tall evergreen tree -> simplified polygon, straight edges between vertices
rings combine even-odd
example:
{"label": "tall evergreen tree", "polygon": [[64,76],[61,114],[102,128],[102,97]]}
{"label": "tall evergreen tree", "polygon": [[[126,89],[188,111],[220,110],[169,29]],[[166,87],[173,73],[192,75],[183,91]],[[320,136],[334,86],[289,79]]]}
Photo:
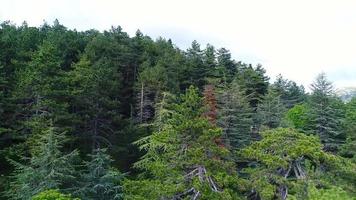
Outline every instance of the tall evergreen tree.
{"label": "tall evergreen tree", "polygon": [[238,70],[238,66],[231,57],[231,53],[227,49],[223,48],[221,48],[217,50],[217,59],[219,71],[223,73],[222,76],[229,82],[231,82],[236,74]]}
{"label": "tall evergreen tree", "polygon": [[208,43],[205,49],[204,48],[203,59],[204,65],[207,69],[207,73],[206,76],[208,80],[206,81],[210,82],[208,81],[212,82],[208,79],[213,79],[220,78],[221,75],[219,71],[217,66],[216,53],[215,47],[209,44]]}
{"label": "tall evergreen tree", "polygon": [[277,128],[281,123],[284,114],[286,110],[282,101],[279,94],[273,90],[274,89],[269,88],[268,92],[264,97],[262,101],[258,106],[257,110],[258,120],[260,125],[265,126],[269,128]]}
{"label": "tall evergreen tree", "polygon": [[208,72],[208,68],[204,65],[203,58],[203,52],[201,49],[200,45],[195,39],[192,43],[191,48],[188,49],[186,53],[187,61],[187,65],[186,72],[184,73],[188,73],[186,78],[189,79],[185,81],[188,82],[185,84],[187,89],[188,88],[190,84],[191,85],[197,86],[198,88],[203,89],[203,88],[206,83],[206,79]]}
{"label": "tall evergreen tree", "polygon": [[345,157],[351,158],[354,163],[356,163],[356,122],[355,124],[356,118],[356,98],[353,98],[351,101],[346,104],[346,111],[345,116],[344,127],[346,134],[346,139],[345,144],[342,146],[340,154]]}
{"label": "tall evergreen tree", "polygon": [[63,133],[59,133],[52,127],[50,127],[45,130],[43,130],[36,146],[37,150],[32,154],[30,158],[22,158],[25,164],[13,161],[10,161],[15,165],[15,170],[11,178],[10,187],[6,194],[11,199],[31,199],[31,197],[43,191],[50,189],[70,190],[74,188],[76,171],[75,173],[75,162],[78,155],[78,151],[73,151],[67,154],[61,151],[63,148],[66,138]]}
{"label": "tall evergreen tree", "polygon": [[85,170],[82,176],[82,181],[83,183],[80,187],[78,192],[83,199],[94,200],[100,199],[101,200],[110,200],[123,199],[121,183],[123,176],[119,171],[111,167],[112,160],[110,156],[106,153],[106,149],[96,149],[93,153],[89,155],[90,161],[85,163]]}
{"label": "tall evergreen tree", "polygon": [[221,198],[224,199],[237,199],[237,194],[232,190],[235,186],[231,183],[235,176],[233,164],[225,160],[229,155],[229,151],[215,143],[215,139],[221,137],[221,131],[210,123],[206,118],[202,116],[204,112],[201,98],[194,88],[189,88],[186,93],[180,98],[179,103],[168,105],[170,108],[170,114],[161,128],[150,136],[142,139],[138,142],[147,152],[140,161],[136,163],[136,167],[144,171],[143,176],[149,178],[133,181],[127,181],[125,185],[126,199],[151,199],[168,198],[179,199],[190,198],[195,199],[199,197],[203,199]]}
{"label": "tall evergreen tree", "polygon": [[272,84],[272,88],[279,94],[282,101],[286,108],[291,108],[295,105],[300,103],[304,101],[306,97],[305,93],[304,88],[303,86],[299,86],[293,81],[288,80],[283,78],[282,75],[278,74],[276,81]]}
{"label": "tall evergreen tree", "polygon": [[236,80],[229,85],[221,88],[218,96],[219,112],[218,124],[223,130],[223,139],[226,145],[232,149],[238,149],[250,143],[253,137],[252,136],[251,129],[253,125],[252,115],[253,117],[253,111],[248,101],[248,97],[245,95],[245,91],[241,89]]}
{"label": "tall evergreen tree", "polygon": [[265,75],[266,71],[263,69],[261,65],[259,65],[255,68],[252,67],[252,65],[241,64],[241,66],[238,74],[237,77],[238,82],[242,89],[245,90],[246,94],[249,98],[249,102],[252,108],[255,110],[257,109],[258,103],[260,103],[263,97],[267,92],[269,83],[268,82],[269,78]]}
{"label": "tall evergreen tree", "polygon": [[161,94],[167,87],[168,79],[166,70],[163,66],[159,64],[153,67],[147,67],[139,74],[137,88],[138,93],[137,98],[137,117],[139,122],[143,123],[147,122],[153,118],[155,112],[154,107],[158,98]]}
{"label": "tall evergreen tree", "polygon": [[[5,78],[4,71],[3,72],[4,67],[3,67],[0,62],[0,116],[5,116],[4,115],[5,111],[7,106],[5,90],[7,82]],[[1,135],[6,132],[6,126],[3,122],[6,120],[1,118],[4,118],[2,117],[1,117],[0,130],[0,137],[1,139]]]}
{"label": "tall evergreen tree", "polygon": [[319,74],[314,82],[311,86],[312,93],[310,99],[311,116],[312,120],[311,127],[314,132],[320,137],[322,142],[326,145],[326,148],[330,150],[336,148],[335,143],[338,136],[343,133],[341,132],[342,118],[342,110],[337,104],[338,99],[335,99],[332,83],[327,80],[325,73]]}
{"label": "tall evergreen tree", "polygon": [[91,151],[103,145],[108,146],[112,145],[110,137],[111,138],[117,133],[116,130],[117,125],[120,120],[119,105],[120,107],[119,96],[120,83],[119,85],[120,76],[116,71],[116,69],[106,65],[104,63],[100,65],[91,63],[85,55],[84,55],[80,61],[75,65],[73,70],[67,73],[67,80],[69,84],[72,103],[72,109],[78,122],[76,125],[76,133],[85,135],[83,142],[89,141]]}
{"label": "tall evergreen tree", "polygon": [[60,64],[61,60],[58,55],[58,48],[50,41],[45,41],[33,55],[32,59],[28,66],[18,71],[17,75],[17,83],[12,95],[17,105],[17,109],[15,112],[15,116],[18,120],[20,125],[17,129],[16,135],[25,138],[30,135],[32,139],[31,144],[36,141],[37,136],[32,133],[40,133],[37,131],[32,131],[37,129],[37,123],[43,119],[52,121],[54,125],[62,130],[70,130],[70,124],[71,116],[68,112],[68,93],[63,71]]}

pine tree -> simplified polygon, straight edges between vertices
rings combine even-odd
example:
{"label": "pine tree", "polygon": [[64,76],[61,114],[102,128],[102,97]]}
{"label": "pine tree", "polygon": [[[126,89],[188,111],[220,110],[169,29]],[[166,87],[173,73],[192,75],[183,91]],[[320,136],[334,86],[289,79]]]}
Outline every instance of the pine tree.
{"label": "pine tree", "polygon": [[70,190],[74,188],[75,180],[75,162],[78,155],[78,151],[73,151],[67,154],[62,152],[61,151],[66,140],[64,133],[57,133],[53,127],[50,127],[40,133],[41,137],[38,142],[36,147],[39,149],[32,154],[30,158],[23,158],[25,164],[14,161],[10,161],[15,165],[15,170],[11,179],[10,187],[6,194],[10,199],[29,199],[33,196],[43,191],[50,189]]}
{"label": "pine tree", "polygon": [[[146,123],[154,118],[154,114],[155,112],[154,107],[158,98],[161,94],[164,89],[165,91],[168,80],[166,70],[161,65],[157,65],[152,67],[148,66],[144,66],[144,69],[139,75],[137,86],[138,95],[137,96],[137,118],[140,123]],[[143,63],[146,64],[148,63]]]}
{"label": "pine tree", "polygon": [[68,195],[60,193],[58,190],[56,190],[50,189],[52,190],[47,190],[40,193],[31,198],[31,200],[80,200],[77,198],[72,198],[71,195]]}
{"label": "pine tree", "polygon": [[89,155],[91,161],[84,163],[85,170],[82,175],[82,179],[83,185],[81,185],[78,192],[83,199],[94,200],[98,199],[103,200],[110,200],[123,199],[122,188],[121,183],[124,176],[119,171],[115,169],[110,166],[113,160],[111,158],[106,152],[106,149],[96,149],[93,153]]}
{"label": "pine tree", "polygon": [[238,149],[250,143],[252,139],[252,135],[251,128],[253,125],[252,114],[253,116],[253,111],[249,104],[248,99],[245,94],[245,91],[241,89],[236,80],[228,86],[223,86],[220,90],[218,97],[219,107],[218,106],[219,115],[218,124],[223,130],[223,139],[226,146],[232,149]]}
{"label": "pine tree", "polygon": [[111,144],[109,138],[116,133],[115,130],[115,124],[119,122],[120,117],[119,108],[120,104],[118,95],[120,86],[118,82],[119,76],[116,72],[115,69],[105,65],[96,65],[91,63],[85,55],[84,55],[80,61],[75,65],[73,70],[67,73],[66,79],[70,88],[69,88],[71,99],[71,108],[75,113],[75,119],[78,120],[75,132],[78,134],[83,134],[86,136],[85,141],[91,141],[91,149],[95,149],[103,145],[110,146]]}
{"label": "pine tree", "polygon": [[296,192],[300,199],[306,199],[303,187],[309,183],[318,183],[322,187],[333,185],[333,181],[329,182],[322,182],[320,172],[326,173],[328,170],[330,173],[341,174],[333,170],[347,168],[352,169],[354,166],[335,155],[327,153],[322,150],[322,145],[317,137],[313,136],[308,136],[292,129],[280,128],[269,130],[261,133],[262,139],[241,150],[239,155],[243,158],[251,161],[255,161],[253,165],[244,169],[242,172],[247,174],[247,187],[250,191],[249,199],[257,200],[258,199],[289,199],[290,191]]}
{"label": "pine tree", "polygon": [[31,130],[36,128],[36,123],[40,120],[51,120],[55,126],[59,128],[63,131],[70,129],[70,123],[71,117],[68,111],[67,94],[68,94],[63,71],[60,64],[60,59],[58,55],[58,47],[49,41],[45,41],[33,55],[32,60],[28,66],[18,71],[16,75],[17,79],[17,83],[12,94],[13,98],[18,106],[15,112],[15,116],[22,125],[16,129],[21,131],[15,133],[22,138],[27,136],[31,133],[39,133]]}
{"label": "pine tree", "polygon": [[187,62],[186,71],[188,80],[185,80],[188,82],[185,84],[188,88],[191,84],[201,89],[206,85],[206,78],[208,74],[208,68],[204,65],[203,58],[203,52],[200,47],[200,45],[195,39],[192,43],[191,48],[188,49],[186,53]]}
{"label": "pine tree", "polygon": [[321,140],[326,146],[325,148],[331,150],[336,148],[335,140],[341,133],[342,115],[342,111],[339,106],[336,106],[338,100],[335,98],[332,83],[327,80],[325,73],[321,73],[323,74],[319,74],[314,82],[311,86],[312,93],[310,98],[311,118],[312,120],[311,127],[315,134],[319,136]]}
{"label": "pine tree", "polygon": [[261,101],[263,97],[267,92],[269,83],[268,82],[269,78],[265,75],[266,71],[263,69],[261,65],[257,65],[257,67],[253,69],[252,65],[240,64],[239,71],[237,75],[237,80],[242,89],[246,92],[246,94],[249,98],[249,102],[251,106],[254,110],[256,110],[258,105]]}
{"label": "pine tree", "polygon": [[347,138],[344,145],[342,146],[340,154],[345,157],[351,158],[353,162],[356,163],[356,123],[355,125],[356,117],[356,98],[353,98],[351,101],[346,104],[346,111],[345,116],[344,127],[346,134],[346,138]]}
{"label": "pine tree", "polygon": [[199,197],[203,199],[209,198],[237,199],[237,194],[231,189],[234,188],[231,181],[235,178],[233,164],[225,160],[229,155],[229,151],[215,143],[215,139],[221,137],[221,131],[208,121],[204,116],[203,102],[194,88],[189,88],[184,96],[183,94],[178,102],[168,106],[171,108],[169,117],[167,117],[162,127],[151,135],[138,141],[137,144],[141,145],[141,149],[148,151],[140,161],[135,164],[137,168],[143,170],[142,176],[147,178],[134,181],[126,181],[125,188],[126,199],[150,199],[169,198],[178,199],[191,198],[196,199]]}
{"label": "pine tree", "polygon": [[235,76],[238,70],[238,66],[231,58],[231,54],[228,49],[223,48],[221,48],[217,50],[217,64],[220,72],[222,72],[222,76],[229,82],[231,82]]}
{"label": "pine tree", "polygon": [[216,51],[213,45],[207,44],[206,48],[204,49],[203,58],[204,66],[208,67],[207,68],[207,72],[206,76],[209,78],[217,78],[219,75],[217,71],[217,70]]}
{"label": "pine tree", "polygon": [[288,80],[283,78],[282,75],[278,74],[276,81],[273,83],[272,88],[279,94],[282,101],[285,107],[289,109],[293,107],[294,105],[299,104],[304,101],[306,96],[305,95],[304,87],[303,86],[299,86],[293,81]]}
{"label": "pine tree", "polygon": [[270,88],[262,101],[258,106],[257,111],[258,120],[260,125],[265,126],[269,128],[276,128],[281,125],[280,124],[283,116],[286,110],[279,95],[274,90]]}
{"label": "pine tree", "polygon": [[7,104],[5,91],[6,89],[7,82],[5,78],[5,74],[3,70],[5,68],[1,65],[1,61],[0,64],[0,117],[1,115],[0,122],[0,136],[7,131],[6,124],[4,124],[4,121],[7,120],[3,118],[7,105],[8,106]]}

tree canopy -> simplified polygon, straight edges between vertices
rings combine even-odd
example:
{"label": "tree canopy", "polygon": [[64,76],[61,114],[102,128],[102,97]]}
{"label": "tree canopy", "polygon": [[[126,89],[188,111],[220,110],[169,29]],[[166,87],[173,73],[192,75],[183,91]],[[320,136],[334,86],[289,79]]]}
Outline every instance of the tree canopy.
{"label": "tree canopy", "polygon": [[352,199],[356,194],[356,99],[345,102],[337,94],[326,74],[321,73],[310,86],[309,94],[301,85],[280,75],[272,82],[262,64],[253,65],[233,58],[233,53],[223,47],[216,47],[211,44],[202,45],[195,39],[187,50],[179,49],[171,39],[161,37],[153,39],[138,30],[132,35],[125,33],[120,25],[104,31],[92,30],[83,31],[69,30],[56,19],[53,24],[45,23],[38,27],[31,27],[25,22],[19,26],[7,21],[0,23],[0,199],[38,200],[43,199],[67,200],[72,199],[153,199],[191,200],[206,199],[252,199]]}

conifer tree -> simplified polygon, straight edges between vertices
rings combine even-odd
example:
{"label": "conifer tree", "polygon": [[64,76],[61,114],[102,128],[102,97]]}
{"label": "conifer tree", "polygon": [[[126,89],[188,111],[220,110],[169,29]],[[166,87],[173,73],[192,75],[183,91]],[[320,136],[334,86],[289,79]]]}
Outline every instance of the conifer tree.
{"label": "conifer tree", "polygon": [[[293,199],[324,198],[347,198],[355,196],[356,191],[355,156],[356,150],[355,99],[347,103],[336,97],[330,84],[322,74],[311,87],[312,93],[306,95],[303,87],[281,76],[270,86],[266,72],[261,65],[254,66],[233,59],[230,50],[223,48],[216,48],[209,44],[203,49],[196,40],[188,50],[181,50],[168,39],[160,38],[153,40],[139,31],[132,37],[119,26],[106,31],[89,30],[83,31],[70,30],[56,20],[52,25],[45,23],[39,27],[31,27],[25,22],[19,26],[7,21],[0,24],[0,199],[71,199],[78,196],[84,199],[210,199],[237,199],[248,194],[247,198],[286,198]],[[82,156],[90,153],[88,161],[79,169],[73,164],[77,154],[74,148],[80,148]],[[272,129],[276,127],[289,125],[297,129]],[[128,172],[124,179],[115,168]],[[268,131],[260,134],[261,123]],[[325,150],[330,151],[343,157],[329,155]],[[321,137],[321,145],[313,134]],[[283,119],[284,107],[289,109]],[[65,135],[71,136],[67,144]],[[110,152],[106,153],[104,147],[109,147]],[[187,89],[192,85],[198,89]]]}
{"label": "conifer tree", "polygon": [[216,51],[214,46],[207,44],[206,49],[205,47],[203,57],[204,66],[206,66],[207,70],[207,74],[205,75],[209,78],[210,77],[217,78],[219,75],[217,71],[217,70]]}
{"label": "conifer tree", "polygon": [[238,66],[231,57],[231,53],[227,49],[223,48],[221,48],[217,50],[217,63],[219,70],[219,71],[223,73],[222,76],[225,77],[228,82],[231,82],[236,74],[238,70]]}
{"label": "conifer tree", "polygon": [[356,122],[355,124],[356,118],[356,98],[353,98],[351,101],[346,104],[346,109],[344,125],[346,134],[346,139],[345,144],[342,146],[340,154],[345,157],[351,158],[354,163],[356,163]]}
{"label": "conifer tree", "polygon": [[123,198],[121,183],[123,176],[119,171],[111,167],[112,160],[110,156],[106,153],[106,149],[96,149],[93,153],[89,155],[90,161],[86,162],[84,166],[85,170],[82,176],[82,183],[83,183],[80,187],[78,192],[83,199],[94,200],[98,199],[103,200],[115,200]]}
{"label": "conifer tree", "polygon": [[257,65],[255,69],[252,65],[240,64],[239,71],[237,75],[237,80],[239,84],[249,98],[249,102],[252,108],[256,111],[258,104],[262,101],[263,97],[267,92],[269,83],[268,82],[269,78],[265,75],[266,72],[261,65]]}
{"label": "conifer tree", "polygon": [[219,126],[223,128],[223,140],[227,147],[234,149],[238,149],[250,143],[252,139],[252,134],[251,129],[253,125],[252,114],[253,116],[253,111],[248,102],[248,98],[245,94],[245,92],[239,85],[235,79],[230,85],[222,87],[219,92],[218,99],[219,110],[218,108],[219,115],[218,122]]}
{"label": "conifer tree", "polygon": [[58,47],[54,45],[51,41],[45,41],[33,55],[32,60],[29,65],[18,71],[16,75],[17,79],[17,83],[12,94],[18,106],[14,116],[19,120],[21,126],[16,128],[21,131],[16,133],[22,137],[32,133],[39,133],[31,130],[36,128],[36,122],[42,119],[47,120],[51,120],[55,126],[59,127],[62,131],[69,130],[71,117],[68,111],[67,94],[68,94],[64,76],[64,72],[61,68]]}
{"label": "conifer tree", "polygon": [[5,133],[7,128],[5,126],[4,121],[7,120],[3,118],[7,106],[8,106],[7,104],[5,92],[6,87],[7,83],[6,79],[5,78],[5,74],[3,70],[5,68],[1,65],[1,61],[0,63],[0,117],[1,115],[0,122],[0,138],[4,131]]}
{"label": "conifer tree", "polygon": [[305,94],[304,88],[303,86],[299,86],[293,81],[288,80],[283,78],[281,74],[279,74],[276,80],[272,85],[273,90],[274,90],[279,94],[282,101],[285,107],[289,109],[293,107],[294,105],[299,104],[304,101],[306,97]]}
{"label": "conifer tree", "polygon": [[270,88],[262,101],[258,106],[257,112],[259,124],[263,126],[265,126],[269,128],[276,128],[280,125],[281,121],[286,109],[285,109],[279,94],[274,91],[274,90]]}
{"label": "conifer tree", "polygon": [[[149,120],[153,119],[155,111],[154,107],[158,98],[166,87],[168,80],[167,74],[165,70],[162,65],[157,65],[153,67],[147,66],[146,65],[144,70],[140,73],[137,86],[138,95],[137,100],[137,117],[139,122],[142,123],[148,122]],[[148,63],[143,63],[146,64]]]}
{"label": "conifer tree", "polygon": [[52,126],[41,132],[41,137],[37,143],[37,151],[31,154],[31,158],[23,158],[23,163],[11,161],[15,166],[15,170],[11,178],[10,187],[6,194],[11,199],[29,199],[33,196],[43,191],[50,189],[72,190],[74,188],[76,181],[75,163],[78,155],[78,151],[73,151],[69,153],[61,152],[66,139],[65,135],[62,133],[58,133]]}
{"label": "conifer tree", "polygon": [[185,198],[200,199],[236,199],[237,195],[234,191],[233,181],[236,177],[234,170],[233,164],[225,160],[229,155],[229,151],[215,143],[215,139],[221,137],[221,131],[209,122],[204,116],[203,102],[195,89],[191,87],[187,90],[186,94],[182,95],[178,102],[168,106],[171,110],[170,116],[166,118],[165,122],[159,131],[155,132],[151,135],[138,141],[142,149],[147,151],[140,161],[135,164],[136,168],[143,170],[142,176],[147,178],[134,181],[126,181],[125,186],[126,199],[158,199],[162,198],[183,199]]}
{"label": "conifer tree", "polygon": [[256,142],[240,151],[240,157],[257,162],[242,171],[248,175],[247,188],[251,188],[250,192],[249,199],[282,199],[284,200],[289,198],[289,194],[297,191],[297,195],[301,199],[306,199],[307,191],[303,191],[303,186],[308,185],[308,180],[312,183],[319,183],[323,187],[332,185],[332,182],[319,182],[321,177],[320,172],[325,173],[326,170],[336,174],[341,174],[333,170],[338,169],[351,169],[355,166],[335,155],[327,153],[322,150],[322,145],[317,137],[313,136],[308,136],[291,129],[279,128],[262,132],[262,140]]}
{"label": "conifer tree", "polygon": [[191,48],[188,49],[186,53],[187,63],[186,70],[185,68],[185,73],[188,73],[186,77],[189,79],[184,81],[188,82],[185,84],[187,89],[190,85],[193,85],[201,89],[206,85],[206,78],[208,74],[208,68],[204,65],[203,58],[203,52],[201,49],[200,45],[195,39],[192,43]]}
{"label": "conifer tree", "polygon": [[77,198],[72,198],[71,195],[68,195],[61,193],[57,190],[51,189],[52,190],[47,190],[40,193],[31,198],[31,200],[81,200]]}
{"label": "conifer tree", "polygon": [[119,76],[116,72],[115,69],[105,65],[95,65],[91,63],[85,55],[84,55],[80,61],[75,65],[73,70],[67,73],[66,77],[68,82],[71,99],[72,107],[75,113],[75,117],[79,122],[76,126],[75,132],[78,134],[83,134],[87,137],[86,140],[91,142],[91,149],[95,149],[99,147],[103,144],[107,146],[111,145],[109,138],[116,133],[115,130],[115,125],[119,120],[120,116],[119,109],[120,104],[118,94],[120,86],[118,82]]}
{"label": "conifer tree", "polygon": [[339,100],[335,98],[334,90],[331,82],[328,81],[325,73],[320,73],[317,77],[313,84],[311,86],[312,93],[310,97],[311,119],[312,119],[311,126],[312,130],[321,138],[321,141],[327,146],[324,148],[331,150],[335,150],[336,146],[336,140],[339,135],[343,133],[341,132],[342,118],[342,108],[339,106],[337,106]]}

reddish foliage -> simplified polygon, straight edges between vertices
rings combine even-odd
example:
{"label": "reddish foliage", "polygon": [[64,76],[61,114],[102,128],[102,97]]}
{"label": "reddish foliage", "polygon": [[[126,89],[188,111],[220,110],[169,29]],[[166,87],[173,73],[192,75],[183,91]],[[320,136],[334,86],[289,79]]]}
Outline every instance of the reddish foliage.
{"label": "reddish foliage", "polygon": [[214,138],[214,142],[220,147],[224,148],[225,146],[221,138],[220,137],[215,139]]}
{"label": "reddish foliage", "polygon": [[[215,96],[214,87],[213,85],[206,85],[204,89],[203,96],[204,94],[204,101],[207,107],[207,111],[204,114],[205,117],[209,120],[212,125],[216,126],[217,114],[217,101]],[[223,148],[225,147],[223,142],[221,138],[215,138],[214,141],[218,146]]]}
{"label": "reddish foliage", "polygon": [[203,92],[205,103],[207,106],[207,110],[204,114],[205,118],[206,116],[210,122],[214,125],[216,124],[217,114],[217,102],[214,91],[214,86],[212,85],[206,85]]}

